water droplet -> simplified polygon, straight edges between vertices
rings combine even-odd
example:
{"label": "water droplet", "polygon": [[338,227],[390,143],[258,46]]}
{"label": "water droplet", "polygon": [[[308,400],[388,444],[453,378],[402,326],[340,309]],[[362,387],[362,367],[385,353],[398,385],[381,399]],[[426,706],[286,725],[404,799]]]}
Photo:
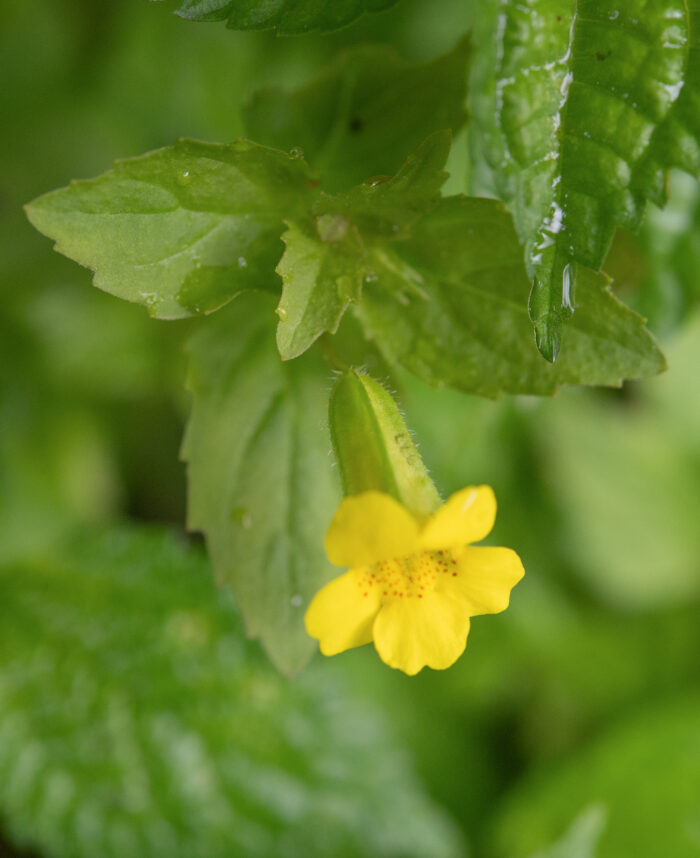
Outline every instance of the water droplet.
{"label": "water droplet", "polygon": [[574,263],[569,263],[564,266],[562,274],[562,307],[573,313],[574,309],[574,294],[576,282],[576,269]]}
{"label": "water droplet", "polygon": [[189,170],[184,170],[177,178],[178,183],[182,185],[187,184],[190,180],[191,176]]}
{"label": "water droplet", "polygon": [[378,278],[377,274],[374,272],[369,272],[365,275],[364,279],[365,283],[370,283],[375,282],[379,279]]}
{"label": "water droplet", "polygon": [[362,183],[370,187],[375,187],[390,181],[394,178],[390,175],[377,175],[368,178]]}
{"label": "water droplet", "polygon": [[140,296],[144,302],[148,307],[153,307],[157,303],[158,299],[156,293],[143,292],[139,292]]}
{"label": "water droplet", "polygon": [[303,604],[303,599],[301,594],[296,594],[291,597],[290,602],[293,607],[299,607]]}
{"label": "water droplet", "polygon": [[287,311],[284,307],[278,306],[275,310],[276,315],[278,316],[281,321],[285,321],[287,317]]}
{"label": "water droplet", "polygon": [[248,511],[245,507],[237,507],[232,512],[232,519],[245,530],[249,530],[252,528],[253,522],[252,518]]}
{"label": "water droplet", "polygon": [[246,268],[248,265],[247,259],[242,256],[238,258],[237,263],[239,268]]}
{"label": "water droplet", "polygon": [[304,158],[304,150],[300,147],[293,147],[289,153],[290,158],[295,159],[300,159]]}

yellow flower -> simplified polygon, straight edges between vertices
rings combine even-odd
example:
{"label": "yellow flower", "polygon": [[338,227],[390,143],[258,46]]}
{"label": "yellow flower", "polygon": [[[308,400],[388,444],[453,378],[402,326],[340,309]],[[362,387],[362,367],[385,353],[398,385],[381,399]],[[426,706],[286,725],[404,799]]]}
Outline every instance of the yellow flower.
{"label": "yellow flower", "polygon": [[328,530],[325,545],[331,563],[351,569],[322,588],[313,599],[305,616],[307,633],[320,641],[320,650],[329,656],[373,641],[383,662],[412,676],[426,666],[440,670],[451,666],[465,649],[471,616],[502,611],[508,606],[511,589],[525,573],[517,553],[507,548],[470,546],[485,537],[493,527],[497,502],[489,485],[461,489],[427,519],[420,520],[390,495],[377,491],[368,491],[343,499]]}

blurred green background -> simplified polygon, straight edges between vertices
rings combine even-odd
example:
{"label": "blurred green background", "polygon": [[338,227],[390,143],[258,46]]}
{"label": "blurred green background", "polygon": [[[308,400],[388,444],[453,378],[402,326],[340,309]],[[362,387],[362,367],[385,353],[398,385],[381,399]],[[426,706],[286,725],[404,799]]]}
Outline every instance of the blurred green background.
{"label": "blurred green background", "polygon": [[[666,349],[670,368],[665,376],[612,391],[569,391],[552,400],[508,399],[495,403],[426,387],[401,375],[400,397],[427,463],[444,495],[468,483],[490,482],[499,497],[500,515],[492,541],[518,549],[528,570],[506,614],[474,621],[467,653],[452,670],[407,678],[383,666],[369,648],[316,662],[295,681],[279,678],[244,633],[231,598],[215,591],[199,540],[184,536],[185,480],[177,452],[187,411],[182,345],[190,323],[163,323],[91,287],[89,274],[56,254],[25,220],[20,206],[46,190],[107,170],[114,158],[135,155],[185,136],[226,142],[241,134],[240,106],[257,86],[307,80],[345,44],[389,40],[406,59],[429,58],[451,48],[479,7],[463,0],[403,0],[389,13],[365,18],[339,34],[284,39],[182,22],[166,4],[129,0],[109,4],[74,0],[6,0],[0,39],[3,70],[0,193],[0,364],[0,856],[180,856],[290,856],[483,856],[487,858],[683,858],[700,855],[700,316],[695,308],[700,276],[700,203],[695,181],[674,175],[669,208],[651,212],[640,237],[619,232],[606,265],[622,298],[644,312]],[[468,172],[463,139],[455,147],[450,191],[462,191]]]}

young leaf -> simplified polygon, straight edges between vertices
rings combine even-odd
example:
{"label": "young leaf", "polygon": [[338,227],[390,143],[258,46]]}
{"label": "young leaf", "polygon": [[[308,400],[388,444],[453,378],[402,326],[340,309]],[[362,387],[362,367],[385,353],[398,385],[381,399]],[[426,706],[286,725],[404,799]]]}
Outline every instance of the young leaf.
{"label": "young leaf", "polygon": [[327,369],[315,352],[285,365],[279,360],[274,337],[274,300],[260,293],[248,293],[202,324],[189,343],[190,365],[188,384],[194,401],[183,448],[189,476],[189,526],[204,532],[218,581],[233,587],[250,635],[259,638],[275,664],[286,673],[296,672],[312,654],[314,643],[305,633],[302,617],[310,598],[334,573],[323,552],[323,538],[338,498],[329,456],[330,442],[327,432]]}
{"label": "young leaf", "polygon": [[459,130],[465,120],[464,104],[470,51],[467,42],[461,41],[453,51],[427,64],[410,64],[403,62],[391,48],[361,45],[344,52],[330,69],[306,86],[292,93],[277,89],[267,89],[256,94],[243,112],[250,136],[268,145],[284,149],[301,147],[308,161],[321,175],[324,188],[329,191],[345,189],[375,175],[382,176],[393,175],[408,156],[430,134],[441,129]]}
{"label": "young leaf", "polygon": [[644,326],[643,319],[620,303],[610,291],[605,277],[582,271],[578,288],[578,308],[567,333],[567,348],[555,365],[544,363],[535,349],[525,303],[529,285],[511,218],[496,201],[452,196],[415,227],[412,239],[373,251],[367,262],[373,273],[356,312],[367,332],[390,359],[401,363],[425,381],[491,397],[504,393],[549,395],[563,384],[619,385],[624,378],[635,378],[658,373],[665,367],[663,356]]}
{"label": "young leaf", "polygon": [[361,237],[355,227],[342,217],[329,215],[318,219],[315,231],[313,226],[307,229],[291,224],[283,236],[285,251],[276,271],[283,280],[282,298],[276,311],[279,318],[277,333],[277,345],[283,360],[289,360],[303,354],[324,331],[335,332],[348,305],[360,299],[364,274],[363,259],[365,251]]}
{"label": "young leaf", "polygon": [[325,331],[335,333],[348,304],[360,301],[363,279],[372,275],[367,266],[367,248],[383,240],[406,238],[412,224],[439,202],[439,190],[447,175],[443,169],[449,152],[451,135],[449,131],[435,133],[410,155],[396,176],[367,182],[333,196],[321,194],[313,210],[317,220],[290,225],[283,238],[286,248],[277,270],[283,281],[283,292],[277,311],[279,318],[277,340],[281,357],[286,360],[299,356]]}
{"label": "young leaf", "polygon": [[298,34],[316,30],[333,30],[347,25],[365,12],[376,12],[392,6],[398,0],[300,0],[247,0],[185,0],[176,13],[184,18],[195,21],[227,21],[227,27],[234,29],[266,29],[275,28],[279,33]]}
{"label": "young leaf", "polygon": [[42,561],[0,566],[0,808],[4,835],[48,858],[265,858],[291,856],[347,858],[457,858],[464,853],[457,829],[423,790],[407,754],[395,740],[376,707],[357,700],[337,671],[310,670],[292,683],[277,674],[246,635],[229,593],[215,591],[205,555],[160,529],[119,528],[99,533],[84,532]]}
{"label": "young leaf", "polygon": [[474,82],[475,112],[484,137],[480,146],[488,155],[501,196],[513,200],[516,227],[524,245],[527,271],[533,283],[529,307],[541,353],[551,361],[558,353],[562,327],[577,306],[572,286],[579,265],[599,270],[617,224],[637,226],[646,200],[653,192],[646,163],[672,112],[681,90],[688,53],[688,18],[685,0],[631,0],[623,5],[613,0],[567,0],[536,0],[525,6],[512,2],[492,6],[490,33],[481,33],[478,42],[488,44]]}
{"label": "young leaf", "polygon": [[27,215],[34,226],[56,242],[57,250],[95,272],[95,285],[119,297],[145,305],[155,318],[174,319],[214,311],[245,289],[276,290],[279,282],[273,271],[283,249],[279,237],[284,228],[282,219],[307,210],[315,196],[310,174],[303,159],[244,140],[228,144],[209,144],[183,139],[172,146],[135,158],[117,162],[114,169],[93,180],[73,182],[70,186],[42,196],[27,206]]}

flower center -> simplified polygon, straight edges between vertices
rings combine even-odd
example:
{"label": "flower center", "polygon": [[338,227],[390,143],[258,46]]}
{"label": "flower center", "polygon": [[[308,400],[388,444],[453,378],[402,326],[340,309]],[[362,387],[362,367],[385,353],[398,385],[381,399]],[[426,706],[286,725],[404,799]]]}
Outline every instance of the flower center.
{"label": "flower center", "polygon": [[421,598],[434,589],[439,576],[446,575],[457,576],[457,568],[455,560],[448,551],[434,551],[416,554],[380,562],[363,568],[359,570],[358,586],[364,596],[369,596],[371,592],[376,593],[383,599],[402,598]]}

